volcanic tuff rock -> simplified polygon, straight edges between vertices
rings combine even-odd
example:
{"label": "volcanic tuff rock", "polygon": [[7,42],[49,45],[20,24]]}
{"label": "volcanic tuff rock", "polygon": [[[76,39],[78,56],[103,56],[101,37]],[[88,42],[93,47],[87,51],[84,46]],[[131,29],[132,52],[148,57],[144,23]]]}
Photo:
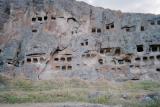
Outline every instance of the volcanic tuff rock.
{"label": "volcanic tuff rock", "polygon": [[12,76],[14,77],[23,76],[30,79],[43,79],[66,78],[70,77],[91,80],[103,79],[120,81],[129,80],[160,80],[160,15],[132,13],[123,13],[120,11],[113,11],[109,9],[105,9],[98,7],[94,7],[83,2],[78,2],[74,0],[0,0],[0,70],[1,74]]}

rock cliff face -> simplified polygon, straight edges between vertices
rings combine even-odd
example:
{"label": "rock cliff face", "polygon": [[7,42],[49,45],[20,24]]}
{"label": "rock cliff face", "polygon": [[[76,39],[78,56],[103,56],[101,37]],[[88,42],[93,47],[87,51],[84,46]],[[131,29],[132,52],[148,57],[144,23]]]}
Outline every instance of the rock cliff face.
{"label": "rock cliff face", "polygon": [[0,70],[1,74],[9,75],[14,77],[23,76],[30,79],[43,79],[66,78],[78,78],[90,80],[94,80],[101,79],[121,81],[128,80],[140,80],[145,79],[160,80],[160,16],[151,14],[123,13],[120,11],[115,11],[91,6],[83,2],[78,2],[74,0],[0,0]]}

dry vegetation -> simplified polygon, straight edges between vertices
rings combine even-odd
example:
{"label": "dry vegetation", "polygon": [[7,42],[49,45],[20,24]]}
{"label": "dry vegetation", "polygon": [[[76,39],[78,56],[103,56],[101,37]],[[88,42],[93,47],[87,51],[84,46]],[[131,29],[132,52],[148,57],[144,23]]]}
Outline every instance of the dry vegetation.
{"label": "dry vegetation", "polygon": [[111,82],[107,81],[102,81],[104,80],[94,82],[84,81],[77,79],[60,79],[49,81],[34,81],[19,79],[9,79],[1,76],[0,79],[0,102],[3,103],[12,103],[10,104],[17,103],[50,103],[75,102],[90,103],[103,104],[120,105],[118,104],[128,107],[128,105],[135,107],[159,107],[156,105],[160,105],[160,103],[158,99],[147,101],[149,102],[144,102],[140,100],[141,97],[150,93],[156,93],[160,92],[160,83],[153,81],[131,81],[120,83]]}

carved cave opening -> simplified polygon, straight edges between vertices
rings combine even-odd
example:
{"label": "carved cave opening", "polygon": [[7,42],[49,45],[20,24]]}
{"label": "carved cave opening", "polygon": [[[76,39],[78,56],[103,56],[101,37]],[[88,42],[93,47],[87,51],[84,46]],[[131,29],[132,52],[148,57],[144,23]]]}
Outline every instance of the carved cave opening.
{"label": "carved cave opening", "polygon": [[143,46],[144,45],[137,45],[137,52],[143,52],[144,51]]}

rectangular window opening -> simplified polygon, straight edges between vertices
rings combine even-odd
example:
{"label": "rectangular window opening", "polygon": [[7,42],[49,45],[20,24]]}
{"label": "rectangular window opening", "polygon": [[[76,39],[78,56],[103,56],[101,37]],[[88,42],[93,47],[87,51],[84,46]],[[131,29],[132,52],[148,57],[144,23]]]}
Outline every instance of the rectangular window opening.
{"label": "rectangular window opening", "polygon": [[97,33],[101,33],[101,29],[97,29]]}
{"label": "rectangular window opening", "polygon": [[144,31],[145,30],[143,25],[142,27],[141,25],[141,31]]}
{"label": "rectangular window opening", "polygon": [[103,62],[103,59],[99,59],[98,61],[100,65],[101,64],[102,66]]}
{"label": "rectangular window opening", "polygon": [[121,55],[121,49],[119,48],[115,50],[115,54],[119,55],[120,53]]}
{"label": "rectangular window opening", "polygon": [[142,59],[138,57],[134,59],[137,61],[140,61]]}
{"label": "rectangular window opening", "polygon": [[56,58],[53,60],[58,61],[59,61],[59,58]]}
{"label": "rectangular window opening", "polygon": [[143,52],[144,50],[143,49],[143,45],[137,45],[137,52]]}
{"label": "rectangular window opening", "polygon": [[73,61],[72,60],[72,57],[68,57],[67,60],[69,62]]}
{"label": "rectangular window opening", "polygon": [[154,56],[150,56],[149,58],[150,60],[154,60]]}
{"label": "rectangular window opening", "polygon": [[35,22],[36,20],[36,18],[32,18],[32,21]]}
{"label": "rectangular window opening", "polygon": [[157,52],[158,50],[158,46],[156,45],[151,45],[150,47],[152,51],[153,52]]}
{"label": "rectangular window opening", "polygon": [[42,56],[40,59],[41,64],[43,62],[45,62],[45,60]]}
{"label": "rectangular window opening", "polygon": [[160,56],[159,54],[156,58],[159,60],[160,60]]}
{"label": "rectangular window opening", "polygon": [[38,63],[38,59],[37,58],[33,58],[33,62],[36,63]]}
{"label": "rectangular window opening", "polygon": [[82,54],[82,57],[85,57],[85,54]]}
{"label": "rectangular window opening", "polygon": [[68,70],[72,70],[72,66],[68,66]]}
{"label": "rectangular window opening", "polygon": [[97,55],[95,54],[91,54],[91,57],[95,57]]}
{"label": "rectangular window opening", "polygon": [[52,21],[53,20],[56,20],[56,17],[51,16]]}
{"label": "rectangular window opening", "polygon": [[61,61],[65,61],[65,57],[64,59],[62,56]]}
{"label": "rectangular window opening", "polygon": [[31,63],[31,58],[27,58],[27,63]]}
{"label": "rectangular window opening", "polygon": [[111,28],[114,28],[114,24],[111,24]]}
{"label": "rectangular window opening", "polygon": [[84,46],[84,43],[81,43],[81,46]]}
{"label": "rectangular window opening", "polygon": [[66,66],[62,66],[62,70],[66,70]]}
{"label": "rectangular window opening", "polygon": [[90,54],[86,54],[86,57],[90,57]]}
{"label": "rectangular window opening", "polygon": [[60,69],[60,66],[58,66],[54,67],[58,70]]}
{"label": "rectangular window opening", "polygon": [[157,24],[160,25],[160,20],[159,21],[158,19]]}
{"label": "rectangular window opening", "polygon": [[38,21],[42,21],[42,17],[38,17]]}
{"label": "rectangular window opening", "polygon": [[130,28],[126,28],[126,32],[130,32]]}
{"label": "rectangular window opening", "polygon": [[46,16],[44,16],[44,20],[47,20],[49,18]]}
{"label": "rectangular window opening", "polygon": [[105,49],[106,53],[107,53],[111,52],[111,48],[107,48]]}
{"label": "rectangular window opening", "polygon": [[153,21],[150,22],[151,25],[155,25],[155,22]]}
{"label": "rectangular window opening", "polygon": [[35,33],[38,31],[35,29],[33,29],[32,32]]}
{"label": "rectangular window opening", "polygon": [[94,28],[92,28],[92,33],[95,33],[96,31],[96,29]]}
{"label": "rectangular window opening", "polygon": [[148,57],[143,57],[143,61],[147,61],[148,59]]}
{"label": "rectangular window opening", "polygon": [[160,68],[157,68],[156,71],[160,72]]}
{"label": "rectangular window opening", "polygon": [[104,50],[101,49],[100,52],[102,54],[104,54]]}
{"label": "rectangular window opening", "polygon": [[110,29],[110,28],[107,24],[106,29]]}
{"label": "rectangular window opening", "polygon": [[88,45],[88,42],[86,42],[86,45]]}
{"label": "rectangular window opening", "polygon": [[124,61],[122,60],[118,60],[119,65],[120,64],[124,64]]}

